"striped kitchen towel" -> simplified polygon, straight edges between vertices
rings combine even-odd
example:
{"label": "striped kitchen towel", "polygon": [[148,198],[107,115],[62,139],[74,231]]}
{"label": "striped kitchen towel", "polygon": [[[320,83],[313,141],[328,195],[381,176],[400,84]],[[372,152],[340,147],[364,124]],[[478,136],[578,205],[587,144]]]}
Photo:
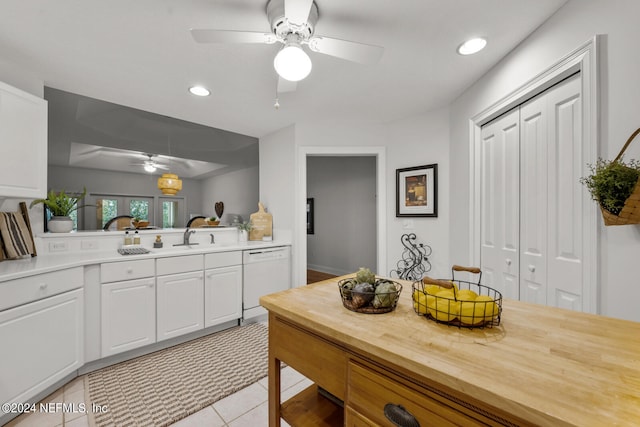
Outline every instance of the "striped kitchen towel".
{"label": "striped kitchen towel", "polygon": [[35,253],[34,245],[30,230],[27,226],[23,216],[20,212],[0,212],[0,242],[2,245],[2,251],[7,259],[15,259],[27,255],[31,255]]}

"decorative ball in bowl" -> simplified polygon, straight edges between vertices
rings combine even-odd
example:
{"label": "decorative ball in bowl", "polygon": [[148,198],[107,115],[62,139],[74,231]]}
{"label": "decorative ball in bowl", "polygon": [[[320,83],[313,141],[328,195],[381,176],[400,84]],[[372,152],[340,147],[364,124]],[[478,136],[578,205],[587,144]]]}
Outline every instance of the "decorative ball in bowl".
{"label": "decorative ball in bowl", "polygon": [[375,314],[393,311],[396,307],[402,288],[401,284],[391,280],[383,278],[377,278],[373,275],[366,276],[359,274],[355,277],[339,280],[338,285],[344,307],[355,312]]}

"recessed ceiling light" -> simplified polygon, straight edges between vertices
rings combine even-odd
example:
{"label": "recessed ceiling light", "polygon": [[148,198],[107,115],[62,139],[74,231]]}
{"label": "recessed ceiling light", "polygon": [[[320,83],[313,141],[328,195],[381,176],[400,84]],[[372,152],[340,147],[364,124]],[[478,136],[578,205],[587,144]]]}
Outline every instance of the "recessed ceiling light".
{"label": "recessed ceiling light", "polygon": [[201,86],[193,86],[189,88],[190,93],[191,93],[198,96],[206,96],[210,95],[210,91],[207,89]]}
{"label": "recessed ceiling light", "polygon": [[478,52],[484,48],[487,43],[486,39],[482,38],[474,38],[466,41],[458,47],[457,52],[462,55],[470,55]]}

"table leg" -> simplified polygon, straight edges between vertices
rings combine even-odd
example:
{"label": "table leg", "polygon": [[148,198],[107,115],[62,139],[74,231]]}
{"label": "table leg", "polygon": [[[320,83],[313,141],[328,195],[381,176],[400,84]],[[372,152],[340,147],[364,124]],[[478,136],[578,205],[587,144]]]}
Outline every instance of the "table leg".
{"label": "table leg", "polygon": [[271,344],[271,338],[270,340],[269,349],[268,372],[268,397],[269,419],[269,427],[280,427],[281,423],[281,408],[280,404],[281,394],[281,361],[274,356]]}

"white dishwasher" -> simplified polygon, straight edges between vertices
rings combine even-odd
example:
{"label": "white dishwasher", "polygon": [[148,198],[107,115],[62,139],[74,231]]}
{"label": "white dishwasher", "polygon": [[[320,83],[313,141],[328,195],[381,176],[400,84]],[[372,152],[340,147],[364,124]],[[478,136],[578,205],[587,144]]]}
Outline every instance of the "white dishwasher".
{"label": "white dishwasher", "polygon": [[259,299],[262,296],[291,288],[291,278],[290,247],[286,246],[269,248],[248,250],[243,251],[243,320],[250,319],[267,313],[266,309],[260,306]]}

